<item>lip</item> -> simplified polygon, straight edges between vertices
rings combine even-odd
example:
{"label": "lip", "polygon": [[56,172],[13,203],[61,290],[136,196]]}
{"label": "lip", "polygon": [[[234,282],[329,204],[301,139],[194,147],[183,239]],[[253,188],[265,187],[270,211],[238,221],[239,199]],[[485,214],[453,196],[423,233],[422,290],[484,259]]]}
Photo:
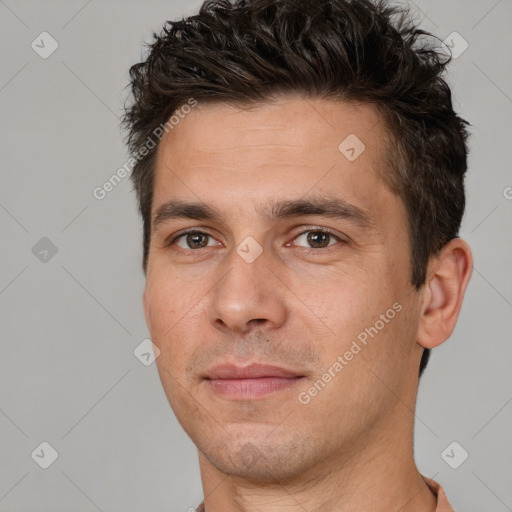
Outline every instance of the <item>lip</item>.
{"label": "lip", "polygon": [[254,379],[268,377],[289,378],[293,378],[301,376],[299,373],[273,365],[265,364],[253,363],[246,366],[238,366],[234,364],[219,364],[210,369],[206,374],[206,378],[211,380],[218,379]]}
{"label": "lip", "polygon": [[265,397],[265,396],[290,389],[305,377],[297,372],[273,365],[253,363],[247,366],[239,366],[232,364],[224,364],[216,365],[208,371],[205,377],[206,384],[213,393],[229,399],[238,400],[252,400]]}

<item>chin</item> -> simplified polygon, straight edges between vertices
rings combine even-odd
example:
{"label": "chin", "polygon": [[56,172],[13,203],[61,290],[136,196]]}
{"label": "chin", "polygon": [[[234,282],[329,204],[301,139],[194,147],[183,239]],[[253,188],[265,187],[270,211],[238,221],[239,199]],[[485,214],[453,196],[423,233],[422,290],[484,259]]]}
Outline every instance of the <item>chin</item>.
{"label": "chin", "polygon": [[255,439],[247,440],[239,438],[238,443],[234,438],[226,437],[223,441],[217,444],[212,443],[210,438],[205,447],[197,445],[204,457],[221,472],[258,483],[274,483],[289,480],[302,474],[314,463],[314,443],[309,439],[302,439],[300,444],[293,440],[275,439],[275,446],[264,438],[259,441]]}

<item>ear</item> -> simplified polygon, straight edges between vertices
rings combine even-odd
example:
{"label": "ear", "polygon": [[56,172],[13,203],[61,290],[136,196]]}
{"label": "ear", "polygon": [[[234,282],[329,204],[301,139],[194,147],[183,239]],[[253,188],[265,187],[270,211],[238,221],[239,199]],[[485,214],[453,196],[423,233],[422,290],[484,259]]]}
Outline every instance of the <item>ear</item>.
{"label": "ear", "polygon": [[472,253],[468,244],[460,238],[454,238],[443,247],[438,255],[429,262],[426,282],[424,286],[424,297],[417,338],[418,344],[427,349],[434,348],[448,339],[454,330],[460,311],[465,291],[471,276],[473,267]]}

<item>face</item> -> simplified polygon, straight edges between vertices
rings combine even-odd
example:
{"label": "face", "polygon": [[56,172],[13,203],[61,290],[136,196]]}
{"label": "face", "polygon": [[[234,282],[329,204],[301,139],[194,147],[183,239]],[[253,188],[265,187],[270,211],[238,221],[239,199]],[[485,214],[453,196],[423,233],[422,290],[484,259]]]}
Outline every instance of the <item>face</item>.
{"label": "face", "polygon": [[161,350],[156,362],[164,390],[177,419],[198,448],[205,461],[226,473],[255,478],[293,476],[334,458],[345,457],[393,429],[405,401],[415,395],[421,351],[415,341],[421,299],[410,283],[410,252],[406,214],[402,201],[388,189],[382,178],[389,147],[381,115],[370,106],[290,96],[251,109],[220,104],[198,105],[163,138],[158,148],[152,214],[155,221],[150,247],[143,307],[153,343]]}

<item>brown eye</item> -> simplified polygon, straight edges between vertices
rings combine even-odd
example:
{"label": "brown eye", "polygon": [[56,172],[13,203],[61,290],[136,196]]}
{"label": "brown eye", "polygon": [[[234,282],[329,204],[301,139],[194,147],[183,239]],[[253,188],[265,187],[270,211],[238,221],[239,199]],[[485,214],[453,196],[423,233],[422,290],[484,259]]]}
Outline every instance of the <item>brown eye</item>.
{"label": "brown eye", "polygon": [[307,236],[307,242],[315,248],[321,248],[329,246],[329,241],[332,236],[328,234],[323,232],[310,232]]}
{"label": "brown eye", "polygon": [[192,231],[178,236],[174,241],[179,247],[186,250],[191,249],[199,249],[210,246],[212,245],[207,242],[212,238],[209,234],[197,231]]}
{"label": "brown eye", "polygon": [[340,238],[333,234],[327,231],[323,230],[311,230],[309,231],[305,231],[295,238],[295,242],[296,242],[302,239],[309,247],[307,248],[318,249],[323,249],[335,244],[336,242],[340,241]]}

